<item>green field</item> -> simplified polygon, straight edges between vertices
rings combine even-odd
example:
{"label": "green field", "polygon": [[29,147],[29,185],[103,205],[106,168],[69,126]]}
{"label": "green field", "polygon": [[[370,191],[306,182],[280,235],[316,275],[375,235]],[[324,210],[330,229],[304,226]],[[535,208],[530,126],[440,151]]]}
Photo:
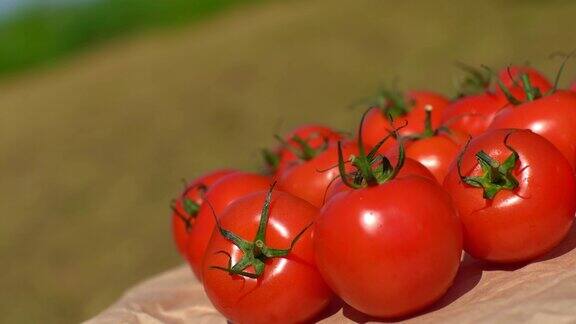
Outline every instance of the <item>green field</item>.
{"label": "green field", "polygon": [[10,74],[44,64],[52,64],[74,53],[101,42],[143,30],[161,27],[175,27],[182,24],[194,22],[235,5],[259,1],[257,0],[168,0],[164,1],[150,0],[102,0],[92,3],[53,8],[40,6],[28,9],[0,25],[0,75]]}
{"label": "green field", "polygon": [[[231,167],[256,170],[260,164],[259,148],[274,143],[272,134],[306,122],[320,122],[348,131],[358,122],[360,110],[349,110],[348,105],[397,78],[401,87],[431,89],[454,95],[453,80],[460,75],[452,63],[459,61],[496,67],[528,61],[552,75],[560,60],[548,58],[552,52],[576,49],[576,35],[573,31],[576,1],[450,1],[316,0],[268,1],[232,9],[190,25],[188,18],[170,19],[150,9],[141,15],[157,15],[153,25],[134,17],[130,33],[74,54],[57,46],[41,55],[21,48],[22,61],[3,65],[3,71],[20,71],[0,83],[0,239],[0,262],[5,270],[0,279],[0,323],[74,323],[91,317],[118,298],[126,288],[181,262],[172,245],[169,229],[169,202],[181,188],[181,178],[192,178],[212,168]],[[121,30],[118,18],[110,18],[110,30],[92,38],[79,37],[75,50]],[[576,76],[576,62],[570,61],[563,83]],[[34,64],[47,64],[56,59],[60,62],[45,68],[21,70]],[[0,48],[9,48],[3,37]],[[150,3],[154,1],[123,1]]]}

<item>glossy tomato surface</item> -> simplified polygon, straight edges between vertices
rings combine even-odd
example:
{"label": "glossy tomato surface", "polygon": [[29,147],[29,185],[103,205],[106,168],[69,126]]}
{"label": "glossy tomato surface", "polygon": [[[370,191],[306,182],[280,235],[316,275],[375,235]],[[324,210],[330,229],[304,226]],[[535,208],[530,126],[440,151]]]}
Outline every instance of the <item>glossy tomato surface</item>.
{"label": "glossy tomato surface", "polygon": [[[242,258],[242,251],[215,231],[210,241],[203,266],[204,288],[208,296],[216,308],[233,323],[310,323],[314,317],[326,307],[334,295],[320,276],[315,264],[312,239],[312,228],[308,228],[294,246],[291,252],[285,257],[267,259],[263,274],[257,280],[210,268],[210,266],[219,266],[226,267],[229,258],[219,251],[229,252],[233,265]],[[275,191],[272,196],[269,221],[266,233],[266,245],[272,248],[281,249],[289,248],[292,241],[297,234],[317,218],[318,209],[301,199],[286,193]],[[266,193],[260,192],[245,197],[232,204],[220,218],[222,227],[249,241],[253,240],[256,234]]]}
{"label": "glossy tomato surface", "polygon": [[[220,179],[211,185],[205,195],[205,201],[200,207],[196,220],[189,233],[186,255],[188,261],[197,278],[201,281],[202,277],[201,269],[202,261],[207,245],[215,225],[215,215],[220,216],[226,207],[236,200],[250,193],[263,190],[267,190],[271,184],[271,180],[269,177],[256,174],[241,172],[235,172]],[[214,213],[209,205],[206,201],[210,203],[214,210]]]}
{"label": "glossy tomato surface", "polygon": [[426,167],[434,176],[439,183],[443,182],[446,175],[451,164],[457,157],[463,144],[461,136],[454,136],[447,134],[439,134],[431,137],[408,141],[406,141],[406,156],[417,161]]}
{"label": "glossy tomato surface", "polygon": [[[278,176],[278,189],[290,193],[307,201],[316,207],[320,207],[323,205],[328,188],[339,175],[337,146],[333,145],[310,161],[300,161],[288,168]],[[350,142],[343,145],[343,155],[346,160],[351,155],[356,155],[358,151],[356,144]],[[350,165],[345,168],[351,170]]]}
{"label": "glossy tomato surface", "polygon": [[502,189],[493,199],[484,199],[482,188],[477,188],[464,183],[458,175],[457,165],[453,165],[443,185],[453,198],[463,224],[465,249],[468,253],[477,258],[494,262],[510,263],[531,260],[545,253],[558,244],[567,233],[572,223],[576,209],[576,184],[570,164],[551,143],[542,137],[528,130],[495,130],[486,133],[472,140],[463,157],[461,169],[464,176],[478,176],[482,173],[475,154],[482,150],[502,164],[512,152],[504,146],[505,136],[510,133],[508,144],[518,152],[519,160],[512,174],[517,179],[519,186],[513,190]]}
{"label": "glossy tomato surface", "polygon": [[553,94],[536,100],[527,102],[517,106],[509,106],[498,112],[489,128],[490,130],[515,128],[520,129],[529,129],[536,133],[541,135],[554,144],[570,162],[574,169],[576,165],[576,93],[564,90],[559,90]]}
{"label": "glossy tomato surface", "polygon": [[462,233],[458,218],[449,196],[436,181],[418,176],[408,176],[395,179],[382,185],[338,193],[323,207],[314,228],[314,245],[318,267],[329,286],[349,305],[366,314],[378,317],[398,317],[412,314],[431,304],[443,295],[451,285],[459,266],[462,249]]}
{"label": "glossy tomato surface", "polygon": [[197,215],[192,215],[185,209],[185,200],[189,200],[197,205],[201,205],[203,201],[202,191],[206,189],[219,179],[235,171],[233,170],[216,170],[199,177],[186,186],[185,190],[178,199],[174,200],[172,217],[171,220],[173,238],[179,253],[183,256],[186,256],[188,237],[187,221],[192,227]]}
{"label": "glossy tomato surface", "polygon": [[[432,117],[432,124],[433,128],[440,126],[440,120],[443,111],[450,101],[443,96],[432,92],[422,91],[412,91],[407,93],[407,101],[411,103],[407,115],[397,117],[392,124],[381,108],[372,108],[367,114],[364,123],[362,133],[362,137],[364,144],[368,147],[373,147],[385,137],[389,135],[389,131],[406,124],[406,126],[399,131],[400,135],[409,135],[419,133],[424,130],[424,123],[426,114],[425,109],[426,106],[431,106],[433,110]],[[384,145],[384,149],[391,147],[394,141],[387,141]]]}
{"label": "glossy tomato surface", "polygon": [[468,96],[460,98],[454,101],[444,109],[441,120],[441,124],[449,127],[454,130],[473,136],[476,136],[485,131],[489,126],[497,112],[505,107],[508,103],[504,96],[494,94],[489,92],[486,92],[481,94]]}

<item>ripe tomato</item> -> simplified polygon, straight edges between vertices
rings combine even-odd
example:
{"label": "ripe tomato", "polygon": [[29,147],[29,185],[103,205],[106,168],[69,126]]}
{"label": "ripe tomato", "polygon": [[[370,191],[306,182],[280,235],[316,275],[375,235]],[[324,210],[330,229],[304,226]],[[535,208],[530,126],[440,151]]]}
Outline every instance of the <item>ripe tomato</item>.
{"label": "ripe tomato", "polygon": [[442,296],[451,285],[458,269],[462,250],[462,235],[459,221],[449,195],[433,180],[418,176],[397,177],[382,184],[338,193],[323,207],[314,227],[314,246],[318,268],[329,286],[348,304],[362,312],[376,317],[397,317],[412,314],[431,304]]}
{"label": "ripe tomato", "polygon": [[214,307],[233,323],[308,323],[327,306],[334,295],[322,279],[315,265],[313,249],[311,225],[318,215],[318,209],[301,199],[284,192],[275,191],[272,193],[260,192],[243,197],[232,204],[220,217],[221,230],[215,230],[211,238],[205,257],[203,266],[204,288]]}
{"label": "ripe tomato", "polygon": [[196,179],[185,187],[184,191],[179,198],[174,200],[172,204],[172,232],[174,241],[179,252],[182,256],[186,255],[188,236],[188,230],[194,225],[198,210],[203,201],[202,193],[217,180],[235,171],[231,170],[218,170],[206,174]]}
{"label": "ripe tomato", "polygon": [[[397,94],[391,99],[386,98],[383,107],[376,107],[371,109],[366,116],[364,126],[362,133],[364,144],[369,148],[374,146],[392,130],[405,124],[407,125],[398,132],[403,136],[422,132],[426,113],[424,107],[429,106],[433,108],[434,114],[432,117],[432,126],[436,127],[440,126],[440,119],[443,109],[448,105],[449,101],[444,96],[432,92],[420,91],[413,91],[408,92],[405,99],[401,95]],[[383,149],[391,148],[393,141],[385,142]],[[387,114],[391,114],[394,119],[394,123],[391,123]]]}
{"label": "ripe tomato", "polygon": [[[283,191],[290,193],[307,201],[318,208],[323,205],[328,188],[339,175],[338,164],[337,145],[331,145],[327,150],[321,153],[309,161],[299,161],[295,164],[285,169],[282,173],[278,175],[278,188]],[[344,145],[344,155],[349,156],[357,153],[357,146],[351,142]]]}
{"label": "ripe tomato", "polygon": [[572,91],[576,92],[576,81],[572,83],[569,89]]}
{"label": "ripe tomato", "polygon": [[489,130],[514,128],[521,129],[529,129],[538,134],[543,136],[555,145],[569,161],[574,169],[576,165],[576,93],[564,90],[559,90],[552,94],[516,106],[510,105],[497,113],[492,123],[489,128]]}
{"label": "ripe tomato", "polygon": [[272,151],[268,150],[263,150],[264,159],[269,173],[277,175],[283,172],[285,168],[295,163],[299,160],[309,160],[326,149],[329,144],[335,143],[342,138],[342,135],[328,127],[321,125],[312,124],[301,126],[293,130],[281,139],[282,143]]}
{"label": "ripe tomato", "polygon": [[[520,79],[522,74],[526,74],[534,87],[538,88],[542,95],[550,90],[553,86],[551,82],[547,78],[547,77],[537,70],[527,66],[511,66],[503,69],[498,73],[498,77],[504,86],[509,89],[511,94],[515,97],[521,100],[526,100],[526,94],[523,89],[522,82]],[[498,85],[494,88],[498,95],[504,96],[504,94]]]}
{"label": "ripe tomato", "polygon": [[526,261],[533,259],[547,252],[559,243],[566,235],[572,224],[576,208],[576,181],[569,163],[559,151],[546,139],[528,130],[495,130],[487,132],[472,140],[462,156],[461,165],[454,163],[443,185],[453,198],[464,228],[464,248],[471,255],[477,258],[494,262],[508,263]]}
{"label": "ripe tomato", "polygon": [[439,183],[443,182],[446,175],[451,164],[458,155],[461,147],[461,141],[457,136],[442,132],[432,136],[413,140],[408,140],[406,143],[406,156],[417,161],[426,167],[434,176]]}
{"label": "ripe tomato", "polygon": [[[223,177],[212,184],[205,194],[205,201],[199,207],[197,216],[194,223],[189,232],[188,242],[186,256],[189,263],[197,278],[202,281],[201,264],[207,245],[215,225],[212,207],[217,216],[221,214],[225,208],[237,199],[247,194],[254,192],[268,189],[270,185],[271,181],[269,177],[256,174],[241,172],[236,172]],[[207,200],[210,204],[206,203]]]}
{"label": "ripe tomato", "polygon": [[449,126],[453,130],[473,136],[476,136],[485,131],[489,126],[496,113],[507,105],[508,102],[504,96],[494,94],[490,92],[485,92],[480,94],[467,96],[455,100],[444,109],[441,119],[441,124]]}

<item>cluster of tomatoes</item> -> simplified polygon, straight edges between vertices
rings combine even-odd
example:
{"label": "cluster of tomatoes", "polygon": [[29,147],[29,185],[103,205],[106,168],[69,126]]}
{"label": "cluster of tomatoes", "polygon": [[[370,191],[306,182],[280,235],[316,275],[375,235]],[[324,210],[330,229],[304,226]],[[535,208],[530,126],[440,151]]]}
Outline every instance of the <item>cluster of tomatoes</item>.
{"label": "cluster of tomatoes", "polygon": [[175,242],[216,308],[233,323],[301,323],[314,321],[336,297],[366,315],[382,318],[395,318],[409,316],[425,309],[443,296],[453,283],[464,251],[478,260],[502,264],[534,261],[552,249],[568,235],[576,210],[576,90],[562,90],[533,68],[518,66],[505,68],[499,73],[471,69],[460,94],[452,101],[437,93],[418,91],[383,91],[378,100],[362,117],[356,137],[352,137],[321,125],[305,125],[278,139],[280,145],[264,152],[267,170],[260,174],[231,170],[218,170],[200,177],[191,183],[173,205],[172,225]]}

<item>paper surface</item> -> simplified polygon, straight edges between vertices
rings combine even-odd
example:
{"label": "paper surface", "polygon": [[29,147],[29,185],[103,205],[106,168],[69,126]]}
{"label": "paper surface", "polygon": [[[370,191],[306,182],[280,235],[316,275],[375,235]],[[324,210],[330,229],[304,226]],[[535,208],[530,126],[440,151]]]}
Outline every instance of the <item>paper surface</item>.
{"label": "paper surface", "polygon": [[[422,314],[403,320],[412,323],[576,323],[576,231],[574,226],[564,242],[550,253],[531,264],[514,266],[499,266],[485,264],[466,256],[453,286],[439,302]],[[182,266],[157,276],[131,289],[116,303],[96,317],[86,322],[92,324],[115,323],[226,323],[225,319],[212,307],[201,286],[195,279],[188,267]],[[346,307],[335,305],[320,322],[324,324],[336,323],[377,322]]]}

